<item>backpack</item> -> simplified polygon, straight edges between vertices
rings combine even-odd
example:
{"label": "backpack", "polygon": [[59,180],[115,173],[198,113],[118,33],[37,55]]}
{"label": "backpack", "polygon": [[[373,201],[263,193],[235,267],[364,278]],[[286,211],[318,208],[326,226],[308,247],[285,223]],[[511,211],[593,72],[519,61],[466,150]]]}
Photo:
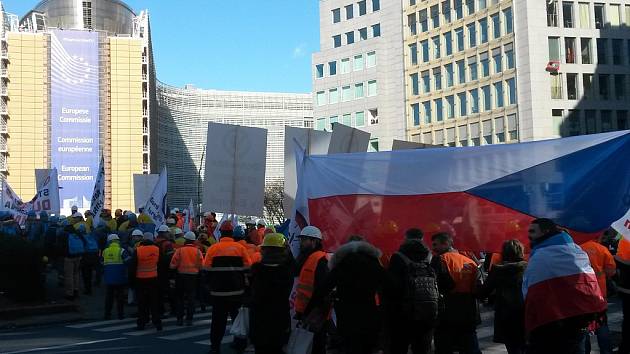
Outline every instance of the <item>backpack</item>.
{"label": "backpack", "polygon": [[98,244],[96,240],[93,235],[89,234],[88,233],[85,237],[86,243],[86,253],[97,253],[99,249]]}
{"label": "backpack", "polygon": [[438,289],[436,276],[434,271],[428,262],[414,262],[402,253],[398,252],[396,254],[403,260],[407,268],[407,275],[405,281],[403,299],[403,308],[404,312],[411,320],[418,321],[431,325],[437,322],[440,295]]}
{"label": "backpack", "polygon": [[85,251],[85,247],[84,242],[80,236],[74,233],[70,233],[69,235],[68,233],[68,254],[71,256],[75,256],[82,255]]}

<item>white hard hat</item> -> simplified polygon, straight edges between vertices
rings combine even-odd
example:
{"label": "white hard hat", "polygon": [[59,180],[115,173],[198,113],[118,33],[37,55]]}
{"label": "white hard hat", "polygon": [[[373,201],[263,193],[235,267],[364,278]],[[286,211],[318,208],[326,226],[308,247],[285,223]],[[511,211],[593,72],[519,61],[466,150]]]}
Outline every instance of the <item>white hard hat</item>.
{"label": "white hard hat", "polygon": [[312,226],[307,226],[300,232],[300,237],[308,237],[315,238],[321,240],[322,240],[322,234],[320,230],[316,227]]}
{"label": "white hard hat", "polygon": [[74,212],[72,215],[73,218],[82,217],[84,216],[82,214],[78,212]]}
{"label": "white hard hat", "polygon": [[143,236],[143,232],[141,231],[142,230],[136,229],[132,232],[132,236],[138,236],[142,237]]}
{"label": "white hard hat", "polygon": [[158,228],[157,232],[169,232],[169,227],[166,225],[162,225]]}
{"label": "white hard hat", "polygon": [[166,221],[167,224],[174,224],[176,223],[174,219],[172,218],[168,218]]}
{"label": "white hard hat", "polygon": [[260,219],[258,220],[257,220],[256,224],[262,226],[266,226],[266,221],[264,219]]}
{"label": "white hard hat", "polygon": [[154,234],[151,232],[144,232],[142,235],[144,240],[148,240],[153,241],[154,239]]}
{"label": "white hard hat", "polygon": [[212,215],[212,212],[205,212],[204,215],[204,217],[208,217]]}
{"label": "white hard hat", "polygon": [[107,242],[110,242],[114,240],[119,240],[119,236],[115,234],[109,234],[107,238]]}
{"label": "white hard hat", "polygon": [[183,231],[179,228],[174,228],[173,230],[173,234],[176,235],[183,234]]}
{"label": "white hard hat", "polygon": [[194,232],[190,231],[188,231],[184,236],[184,237],[186,240],[190,240],[192,241],[196,240],[196,236]]}
{"label": "white hard hat", "polygon": [[179,208],[175,208],[174,211],[175,213],[180,212]]}

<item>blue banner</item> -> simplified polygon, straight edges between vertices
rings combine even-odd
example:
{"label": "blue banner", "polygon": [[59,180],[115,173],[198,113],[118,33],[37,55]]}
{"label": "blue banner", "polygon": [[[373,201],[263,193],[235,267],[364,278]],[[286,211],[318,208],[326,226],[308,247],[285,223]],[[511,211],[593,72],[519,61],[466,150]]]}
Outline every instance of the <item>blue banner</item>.
{"label": "blue banner", "polygon": [[99,54],[98,32],[63,30],[53,30],[51,37],[51,152],[52,166],[58,169],[61,209],[66,212],[75,205],[81,209],[89,209],[95,181],[99,168]]}

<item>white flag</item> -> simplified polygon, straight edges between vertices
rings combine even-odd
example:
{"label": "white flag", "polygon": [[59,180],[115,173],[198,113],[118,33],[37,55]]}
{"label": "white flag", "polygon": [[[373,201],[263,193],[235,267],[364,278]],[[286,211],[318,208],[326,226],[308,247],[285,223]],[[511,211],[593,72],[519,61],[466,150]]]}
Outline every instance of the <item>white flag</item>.
{"label": "white flag", "polygon": [[21,199],[12,189],[6,181],[3,181],[2,200],[2,209],[11,212],[14,219],[21,225],[25,222],[29,212],[34,212],[38,214],[44,210],[49,214],[59,214],[59,193],[57,175],[57,169],[51,169],[49,175],[42,184],[36,195],[28,202],[24,203]]}
{"label": "white flag", "polygon": [[616,221],[612,224],[612,227],[624,237],[628,240],[630,240],[630,208],[627,213],[620,219]]}
{"label": "white flag", "polygon": [[151,195],[144,208],[145,213],[152,219],[154,224],[158,227],[165,224],[167,204],[167,172],[166,167],[164,167],[154,188]]}
{"label": "white flag", "polygon": [[220,239],[221,235],[220,229],[224,222],[229,221],[233,222],[232,223],[233,227],[236,227],[238,224],[238,215],[234,214],[230,214],[224,213],[220,221],[217,225],[214,231],[214,235],[216,240],[218,241]]}
{"label": "white flag", "polygon": [[92,212],[93,216],[93,225],[97,226],[100,220],[100,214],[104,207],[105,199],[105,180],[104,159],[101,155],[99,170],[96,180],[91,201],[90,211]]}
{"label": "white flag", "polygon": [[184,210],[184,218],[183,231],[186,232],[191,231],[190,224],[191,220],[195,219],[194,218],[194,213],[193,202],[191,198],[188,208]]}

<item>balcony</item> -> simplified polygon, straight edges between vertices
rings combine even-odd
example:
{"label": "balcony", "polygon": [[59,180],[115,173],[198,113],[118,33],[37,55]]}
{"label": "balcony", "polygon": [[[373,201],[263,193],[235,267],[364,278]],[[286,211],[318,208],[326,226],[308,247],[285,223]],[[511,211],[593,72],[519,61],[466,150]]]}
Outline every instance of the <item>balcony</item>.
{"label": "balcony", "polygon": [[149,164],[147,163],[143,163],[143,171],[148,171],[149,169]]}
{"label": "balcony", "polygon": [[0,144],[0,153],[8,153],[8,150],[6,142]]}
{"label": "balcony", "polygon": [[4,125],[0,126],[0,134],[8,134],[8,129],[6,125],[6,122]]}
{"label": "balcony", "polygon": [[143,95],[143,99],[147,99],[148,97],[148,93],[145,91],[143,91],[142,97]]}
{"label": "balcony", "polygon": [[6,77],[4,78],[8,77],[8,70],[7,68],[3,68],[1,69],[0,70],[0,76],[2,77]]}
{"label": "balcony", "polygon": [[143,133],[144,135],[148,135],[148,127],[144,126],[143,127]]}
{"label": "balcony", "polygon": [[2,104],[1,106],[0,104],[0,114],[3,115],[8,115],[8,108],[6,104]]}
{"label": "balcony", "polygon": [[148,153],[149,150],[148,146],[144,145],[143,146],[143,153]]}
{"label": "balcony", "polygon": [[0,55],[2,59],[8,59],[8,49],[3,49],[0,51]]}
{"label": "balcony", "polygon": [[144,118],[148,117],[148,110],[143,110],[143,118]]}
{"label": "balcony", "polygon": [[147,64],[148,63],[148,59],[146,55],[143,55],[142,58],[142,62],[143,64]]}
{"label": "balcony", "polygon": [[143,81],[147,81],[148,79],[148,75],[145,73],[142,74],[142,79]]}
{"label": "balcony", "polygon": [[0,96],[8,96],[8,89],[6,87],[2,87],[1,89],[0,87]]}

